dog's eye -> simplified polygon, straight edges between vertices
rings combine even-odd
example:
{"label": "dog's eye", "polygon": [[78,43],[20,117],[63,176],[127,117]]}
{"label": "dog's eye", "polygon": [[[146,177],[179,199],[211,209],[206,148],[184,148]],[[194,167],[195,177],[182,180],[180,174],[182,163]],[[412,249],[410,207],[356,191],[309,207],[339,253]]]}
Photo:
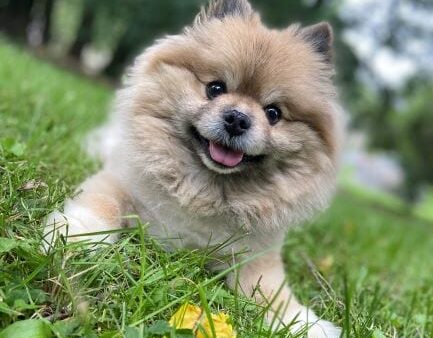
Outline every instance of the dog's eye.
{"label": "dog's eye", "polygon": [[276,105],[272,104],[267,106],[264,108],[265,111],[270,124],[273,125],[275,125],[281,118],[282,113],[281,111]]}
{"label": "dog's eye", "polygon": [[216,97],[226,93],[227,91],[226,85],[224,82],[220,81],[215,81],[208,84],[207,83],[206,89],[206,93],[208,98],[211,99],[216,98]]}

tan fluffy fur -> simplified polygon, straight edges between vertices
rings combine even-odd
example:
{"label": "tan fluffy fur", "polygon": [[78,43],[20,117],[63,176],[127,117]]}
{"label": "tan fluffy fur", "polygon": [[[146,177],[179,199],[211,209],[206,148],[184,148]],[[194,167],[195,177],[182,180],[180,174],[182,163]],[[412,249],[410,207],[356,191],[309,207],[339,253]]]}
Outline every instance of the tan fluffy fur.
{"label": "tan fluffy fur", "polygon": [[[325,208],[333,192],[342,132],[342,117],[332,82],[333,68],[326,53],[319,53],[311,37],[317,28],[328,32],[329,26],[304,29],[296,25],[283,30],[267,29],[245,0],[219,0],[211,3],[209,9],[200,13],[193,26],[187,27],[182,34],[163,38],[139,56],[129,71],[126,86],[119,91],[114,115],[109,125],[99,131],[104,141],[101,150],[104,167],[102,172],[90,178],[79,188],[82,192],[75,199],[68,201],[63,214],[56,212],[48,218],[48,231],[69,221],[69,234],[122,227],[122,215],[133,212],[151,223],[149,233],[174,247],[201,247],[220,243],[231,237],[240,235],[241,239],[221,252],[225,254],[243,250],[255,254],[274,248],[272,252],[240,269],[239,283],[247,296],[258,282],[269,301],[285,280],[281,260],[276,252],[281,248],[285,232],[291,226],[307,219],[315,212]],[[264,156],[260,162],[243,164],[232,170],[219,170],[208,163],[202,150],[191,134],[191,126],[207,139],[213,139],[222,112],[229,108],[246,112],[253,121],[253,127],[242,140],[227,140],[232,146],[241,148],[246,154]],[[301,325],[310,324],[309,337],[337,337],[339,331],[328,322],[317,319],[313,313],[297,303],[286,286],[277,298],[280,303],[288,302],[286,312],[279,315],[282,323],[288,323],[298,315]],[[228,93],[210,101],[206,96],[206,83],[222,79],[227,85]],[[262,107],[277,102],[283,112],[283,119],[271,127]],[[233,275],[228,282],[233,286]],[[170,241],[164,239],[177,237]]]}

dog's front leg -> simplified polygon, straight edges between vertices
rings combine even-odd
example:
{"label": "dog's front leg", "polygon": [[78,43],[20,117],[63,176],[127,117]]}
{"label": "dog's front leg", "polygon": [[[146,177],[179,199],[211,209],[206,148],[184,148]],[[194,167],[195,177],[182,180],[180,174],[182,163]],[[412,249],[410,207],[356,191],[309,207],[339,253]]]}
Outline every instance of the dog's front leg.
{"label": "dog's front leg", "polygon": [[98,242],[102,241],[111,243],[115,241],[117,237],[115,234],[96,234],[85,236],[75,236],[80,234],[104,232],[119,229],[122,225],[122,218],[130,204],[129,198],[124,191],[115,176],[106,171],[101,171],[83,182],[77,190],[77,195],[72,199],[66,201],[64,208],[64,212],[55,211],[47,217],[43,247],[48,250],[57,234],[67,235],[69,240],[89,240],[92,242]]}
{"label": "dog's front leg", "polygon": [[228,277],[228,283],[231,288],[236,288],[236,281],[240,290],[248,297],[253,297],[259,304],[268,305],[270,309],[267,314],[267,321],[275,326],[290,325],[290,330],[294,333],[303,331],[308,332],[307,338],[335,338],[340,337],[341,330],[328,321],[321,320],[315,315],[313,311],[299,304],[286,283],[284,268],[279,252],[271,252],[252,261],[244,265],[238,270],[237,274],[234,273]]}

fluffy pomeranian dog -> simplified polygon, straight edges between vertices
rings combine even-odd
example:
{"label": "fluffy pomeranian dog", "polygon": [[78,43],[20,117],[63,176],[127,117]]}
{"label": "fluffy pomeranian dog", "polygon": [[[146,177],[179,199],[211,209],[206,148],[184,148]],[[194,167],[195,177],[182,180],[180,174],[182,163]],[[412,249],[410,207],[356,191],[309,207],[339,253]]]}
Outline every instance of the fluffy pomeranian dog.
{"label": "fluffy pomeranian dog", "polygon": [[[161,39],[139,56],[129,71],[125,86],[118,93],[115,110],[110,123],[100,130],[103,169],[80,186],[76,197],[66,202],[63,213],[55,212],[47,218],[47,242],[56,232],[66,233],[64,225],[68,224],[68,236],[117,229],[126,225],[124,216],[133,213],[149,224],[149,234],[162,240],[170,248],[203,248],[227,242],[230,238],[237,237],[217,253],[222,256],[231,255],[234,263],[251,258],[226,280],[233,289],[236,283],[246,296],[252,296],[260,303],[273,302],[268,315],[270,322],[276,316],[281,325],[291,324],[291,331],[308,330],[308,337],[338,337],[341,331],[329,322],[318,318],[312,311],[298,303],[287,285],[282,287],[286,279],[280,252],[288,229],[326,207],[333,192],[342,133],[342,115],[332,81],[333,67],[331,63],[332,31],[328,23],[322,23],[304,28],[294,24],[283,30],[267,29],[246,0],[213,0],[181,34]],[[93,241],[115,242],[115,235],[87,236]],[[252,292],[259,287],[261,292]],[[217,264],[211,268],[222,268]]]}

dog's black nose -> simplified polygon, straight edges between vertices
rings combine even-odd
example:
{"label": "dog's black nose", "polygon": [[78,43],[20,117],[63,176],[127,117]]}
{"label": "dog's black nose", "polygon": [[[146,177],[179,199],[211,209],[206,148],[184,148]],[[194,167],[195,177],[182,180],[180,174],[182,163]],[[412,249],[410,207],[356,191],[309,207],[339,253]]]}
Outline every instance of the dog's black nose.
{"label": "dog's black nose", "polygon": [[223,117],[226,131],[232,136],[239,136],[248,130],[251,126],[251,121],[249,117],[243,113],[236,110],[231,110],[223,113]]}

